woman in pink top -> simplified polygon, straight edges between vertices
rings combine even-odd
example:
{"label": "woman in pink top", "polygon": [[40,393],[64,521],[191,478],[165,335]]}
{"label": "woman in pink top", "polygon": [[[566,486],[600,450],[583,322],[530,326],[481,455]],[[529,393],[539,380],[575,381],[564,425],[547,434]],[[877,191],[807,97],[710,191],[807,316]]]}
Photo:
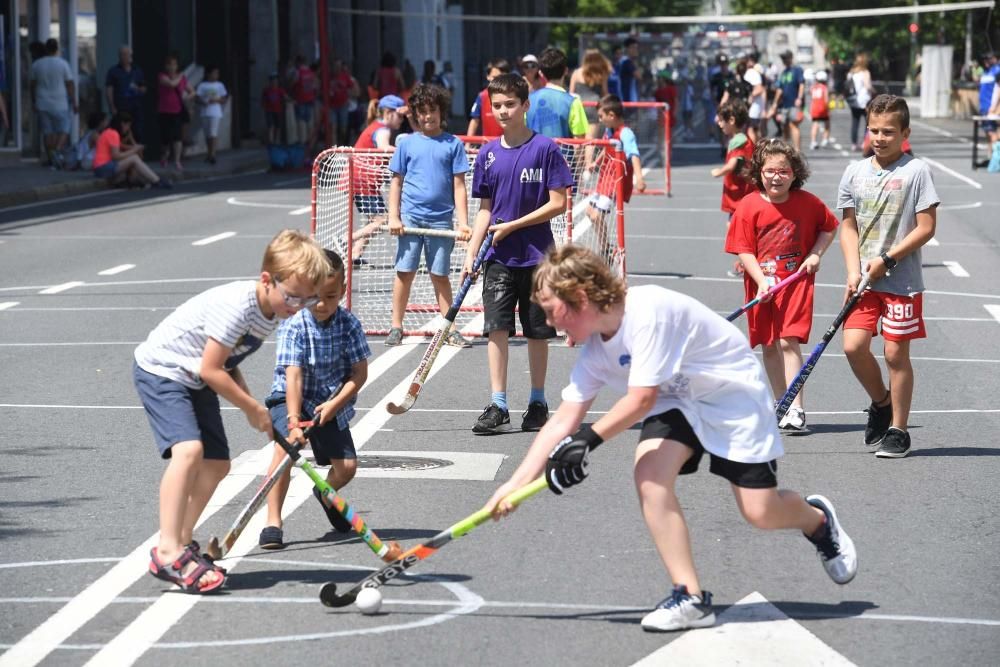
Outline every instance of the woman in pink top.
{"label": "woman in pink top", "polygon": [[164,71],[158,75],[158,108],[161,145],[161,166],[165,168],[172,151],[176,170],[183,171],[181,162],[183,149],[182,134],[183,125],[189,118],[184,101],[193,94],[193,90],[183,74],[178,71],[178,58],[169,54],[164,61]]}
{"label": "woman in pink top", "polygon": [[105,179],[114,184],[125,182],[168,189],[172,189],[172,185],[167,179],[162,179],[142,161],[141,156],[144,146],[137,143],[123,150],[120,139],[131,130],[132,118],[130,113],[122,111],[115,114],[108,128],[101,132],[97,140],[93,165],[94,176]]}

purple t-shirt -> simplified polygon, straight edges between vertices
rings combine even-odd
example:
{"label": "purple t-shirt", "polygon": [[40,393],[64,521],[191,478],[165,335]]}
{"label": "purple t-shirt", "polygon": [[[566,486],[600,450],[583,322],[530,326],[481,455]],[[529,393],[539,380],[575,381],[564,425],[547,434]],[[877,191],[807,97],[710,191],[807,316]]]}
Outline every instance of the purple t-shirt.
{"label": "purple t-shirt", "polygon": [[[512,221],[538,209],[549,201],[549,191],[572,186],[573,180],[571,172],[556,143],[549,138],[536,133],[525,143],[515,148],[504,147],[499,138],[488,143],[480,149],[474,165],[472,195],[478,198],[488,198],[492,200],[491,225],[498,219]],[[519,230],[506,237],[485,256],[487,260],[494,259],[509,267],[530,267],[540,263],[545,253],[554,241],[549,223],[545,222]]]}

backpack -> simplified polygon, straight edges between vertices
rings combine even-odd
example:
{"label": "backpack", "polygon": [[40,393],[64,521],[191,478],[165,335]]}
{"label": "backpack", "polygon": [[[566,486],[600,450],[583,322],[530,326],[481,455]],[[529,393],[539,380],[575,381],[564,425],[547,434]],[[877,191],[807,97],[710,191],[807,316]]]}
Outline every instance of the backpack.
{"label": "backpack", "polygon": [[857,91],[852,76],[848,73],[844,86],[844,93],[846,101],[850,107],[857,107],[858,102],[857,95]]}

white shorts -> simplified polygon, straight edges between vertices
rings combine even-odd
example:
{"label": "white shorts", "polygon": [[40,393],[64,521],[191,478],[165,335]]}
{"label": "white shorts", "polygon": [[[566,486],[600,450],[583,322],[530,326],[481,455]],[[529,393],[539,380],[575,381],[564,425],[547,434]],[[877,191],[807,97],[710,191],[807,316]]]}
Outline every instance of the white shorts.
{"label": "white shorts", "polygon": [[589,200],[589,204],[598,210],[604,213],[608,213],[612,210],[613,202],[609,196],[595,193],[590,196]]}
{"label": "white shorts", "polygon": [[218,136],[221,119],[220,117],[201,116],[202,124],[206,137],[211,138],[215,138]]}

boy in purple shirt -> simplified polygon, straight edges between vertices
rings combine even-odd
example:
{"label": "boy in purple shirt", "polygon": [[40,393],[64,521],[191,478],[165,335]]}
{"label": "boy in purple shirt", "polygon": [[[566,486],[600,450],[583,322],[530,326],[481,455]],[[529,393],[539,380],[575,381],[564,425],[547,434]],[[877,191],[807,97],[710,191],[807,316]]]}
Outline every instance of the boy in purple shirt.
{"label": "boy in purple shirt", "polygon": [[523,431],[538,431],[549,418],[544,392],[549,339],[556,336],[556,331],[546,324],[545,313],[531,300],[533,271],[554,241],[549,220],[565,212],[568,187],[573,184],[572,174],[555,141],[529,130],[525,123],[529,92],[527,81],[515,74],[502,74],[491,81],[487,89],[495,118],[504,131],[502,137],[488,143],[480,150],[474,165],[472,194],[481,200],[461,278],[470,273],[474,258],[488,232],[493,231],[493,247],[485,257],[483,296],[492,399],[473,427],[474,434],[493,434],[510,430],[510,422],[506,392],[509,336],[515,332],[515,307],[519,311],[523,334],[527,338],[531,387],[528,408],[523,415],[521,427]]}

